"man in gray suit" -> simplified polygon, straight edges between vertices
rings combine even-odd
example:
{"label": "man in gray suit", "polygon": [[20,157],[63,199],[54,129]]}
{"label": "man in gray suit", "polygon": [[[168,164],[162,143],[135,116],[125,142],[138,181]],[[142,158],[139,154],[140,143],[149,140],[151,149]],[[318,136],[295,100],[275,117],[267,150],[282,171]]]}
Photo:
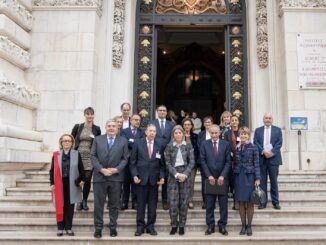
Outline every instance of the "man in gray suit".
{"label": "man in gray suit", "polygon": [[91,151],[91,159],[94,170],[93,180],[94,200],[94,223],[95,227],[94,238],[102,238],[103,220],[103,213],[105,200],[107,195],[109,196],[109,213],[110,221],[109,225],[110,231],[110,236],[114,237],[117,236],[117,232],[116,228],[117,224],[118,212],[120,205],[120,195],[124,174],[124,169],[127,165],[129,154],[128,147],[128,143],[126,139],[117,135],[118,131],[118,124],[113,120],[108,120],[105,127],[107,133],[99,136],[94,139]]}

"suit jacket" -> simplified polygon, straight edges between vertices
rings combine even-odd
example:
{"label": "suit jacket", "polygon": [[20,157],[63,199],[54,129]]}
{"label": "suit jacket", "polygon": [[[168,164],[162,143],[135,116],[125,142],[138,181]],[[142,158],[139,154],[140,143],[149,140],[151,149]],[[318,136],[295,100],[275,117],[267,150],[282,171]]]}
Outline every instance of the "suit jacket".
{"label": "suit jacket", "polygon": [[[271,143],[273,147],[272,151],[273,155],[270,159],[269,157],[269,163],[272,165],[282,165],[282,159],[280,150],[282,146],[282,133],[280,128],[272,125],[271,130],[270,139],[270,143]],[[263,164],[265,158],[262,152],[264,148],[264,126],[263,126],[256,129],[254,135],[254,143],[258,148],[260,159],[260,164]]]}
{"label": "suit jacket", "polygon": [[197,145],[200,152],[200,148],[203,141],[206,141],[206,130],[202,130],[198,135],[197,140]]}
{"label": "suit jacket", "polygon": [[128,140],[128,147],[130,151],[132,150],[135,140],[138,139],[145,137],[145,134],[143,130],[139,128],[137,129],[136,134],[136,135],[133,134],[131,129],[130,127],[122,130],[120,135],[124,137]]}
{"label": "suit jacket", "polygon": [[[80,135],[84,127],[84,123],[80,123],[82,124],[75,124],[75,126],[73,128],[71,133],[75,139],[75,149],[77,150],[79,146],[80,142]],[[101,131],[100,127],[93,124],[92,127],[92,132],[94,136],[91,141],[93,142],[93,139],[97,136],[101,135]]]}
{"label": "suit jacket", "polygon": [[138,176],[141,180],[140,185],[145,185],[149,182],[152,186],[156,185],[160,178],[164,178],[165,172],[163,163],[161,159],[157,158],[157,154],[160,154],[162,159],[162,148],[158,141],[154,139],[153,149],[151,158],[149,158],[148,152],[147,141],[145,137],[135,141],[132,151],[130,159],[130,170],[132,177]]}
{"label": "suit jacket", "polygon": [[[123,181],[124,175],[124,169],[128,162],[129,153],[127,140],[123,137],[117,135],[114,141],[114,143],[110,149],[108,149],[108,143],[106,134],[98,136],[94,139],[93,144],[91,150],[91,161],[94,169],[93,182],[119,181]],[[118,173],[111,176],[105,176],[99,171],[103,168],[118,168]]]}
{"label": "suit jacket", "polygon": [[218,145],[218,155],[215,159],[212,140],[210,139],[203,142],[202,142],[200,150],[201,163],[202,171],[203,171],[206,178],[210,177],[208,176],[212,176],[215,178],[219,178],[217,177],[222,176],[226,179],[228,179],[229,172],[231,168],[231,158],[230,151],[231,153],[231,148],[230,144],[226,141],[220,139]]}
{"label": "suit jacket", "polygon": [[235,160],[234,173],[240,173],[241,166],[242,167],[246,170],[243,171],[247,174],[253,174],[255,175],[255,179],[261,179],[260,173],[259,160],[259,155],[257,146],[251,143],[249,143],[244,145],[242,150],[238,149],[237,149],[235,157]]}
{"label": "suit jacket", "polygon": [[[181,145],[180,148],[185,167],[184,173],[183,171],[182,173],[184,174],[189,178],[190,175],[193,168],[194,168],[195,164],[194,150],[191,144],[187,144],[185,145]],[[177,146],[173,145],[173,142],[170,142],[167,146],[164,152],[166,165],[169,172],[173,177],[178,173],[175,166],[177,154],[179,149]]]}
{"label": "suit jacket", "polygon": [[164,133],[163,135],[160,129],[160,124],[159,120],[160,119],[150,120],[149,124],[152,124],[156,126],[156,134],[155,141],[156,139],[164,150],[166,146],[170,141],[171,139],[171,134],[172,130],[175,125],[170,121],[166,120]]}
{"label": "suit jacket", "polygon": [[200,162],[199,157],[198,142],[198,135],[192,132],[191,131],[190,137],[191,143],[194,151],[195,163],[195,164],[199,164]]}

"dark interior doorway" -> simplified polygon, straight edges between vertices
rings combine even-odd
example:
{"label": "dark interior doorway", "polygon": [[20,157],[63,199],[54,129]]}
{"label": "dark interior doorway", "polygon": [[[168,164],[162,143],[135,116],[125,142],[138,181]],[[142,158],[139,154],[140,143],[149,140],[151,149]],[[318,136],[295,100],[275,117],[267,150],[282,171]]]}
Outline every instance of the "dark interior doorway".
{"label": "dark interior doorway", "polygon": [[184,27],[162,26],[158,29],[157,60],[156,95],[156,104],[164,104],[178,115],[180,114],[180,110],[191,112],[196,111],[200,118],[209,115],[213,116],[215,123],[224,109],[226,99],[225,76],[225,63],[224,26],[207,27],[203,26],[190,26]]}

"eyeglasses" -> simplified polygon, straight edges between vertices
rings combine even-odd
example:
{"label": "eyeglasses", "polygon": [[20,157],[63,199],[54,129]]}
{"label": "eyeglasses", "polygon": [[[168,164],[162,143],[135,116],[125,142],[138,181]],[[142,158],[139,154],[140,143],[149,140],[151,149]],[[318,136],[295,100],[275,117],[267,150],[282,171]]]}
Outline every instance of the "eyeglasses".
{"label": "eyeglasses", "polygon": [[62,143],[71,143],[73,141],[71,140],[62,140]]}

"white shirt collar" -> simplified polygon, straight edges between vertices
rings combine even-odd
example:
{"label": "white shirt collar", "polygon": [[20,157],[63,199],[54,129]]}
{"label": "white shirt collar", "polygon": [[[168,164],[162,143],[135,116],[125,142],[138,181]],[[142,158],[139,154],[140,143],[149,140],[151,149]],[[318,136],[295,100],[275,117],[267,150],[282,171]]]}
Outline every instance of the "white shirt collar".
{"label": "white shirt collar", "polygon": [[[182,141],[181,145],[186,145],[186,141]],[[174,140],[173,142],[173,146],[177,146],[177,144]]]}

